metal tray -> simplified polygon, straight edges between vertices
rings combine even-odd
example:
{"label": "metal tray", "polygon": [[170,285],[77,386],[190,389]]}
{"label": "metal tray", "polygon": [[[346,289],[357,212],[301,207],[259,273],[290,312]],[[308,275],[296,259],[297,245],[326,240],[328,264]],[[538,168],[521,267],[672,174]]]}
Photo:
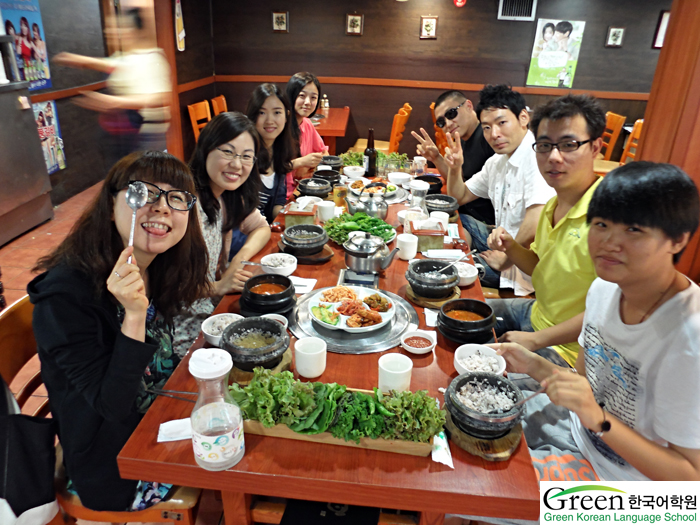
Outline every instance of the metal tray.
{"label": "metal tray", "polygon": [[390,197],[385,197],[384,201],[388,204],[394,204],[402,202],[406,200],[409,196],[409,192],[405,189],[401,187],[398,187],[396,193]]}
{"label": "metal tray", "polygon": [[[312,321],[308,303],[311,296],[316,295],[310,293],[297,300],[297,304],[290,316],[289,323],[289,328],[296,338],[311,337],[320,337],[327,342],[327,351],[344,354],[364,354],[384,351],[399,345],[401,336],[405,331],[417,329],[419,322],[418,314],[410,303],[396,294],[381,289],[381,292],[391,298],[396,308],[396,312],[391,323],[379,329],[362,334],[353,334],[339,330],[326,329]],[[314,292],[319,292],[334,287],[327,287]]]}

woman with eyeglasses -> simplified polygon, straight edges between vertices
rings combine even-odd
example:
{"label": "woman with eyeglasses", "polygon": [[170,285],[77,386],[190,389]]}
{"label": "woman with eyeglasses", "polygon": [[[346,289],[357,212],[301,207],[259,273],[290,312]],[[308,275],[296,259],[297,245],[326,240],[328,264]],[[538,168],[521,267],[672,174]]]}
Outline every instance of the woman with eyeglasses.
{"label": "woman with eyeglasses", "polygon": [[293,170],[287,174],[287,198],[289,199],[301,179],[310,177],[315,169],[322,160],[323,153],[328,150],[310,119],[316,112],[319,106],[321,98],[321,86],[316,76],[308,72],[300,72],[292,76],[288,82],[286,89],[288,101],[293,105],[295,118],[291,119],[292,134],[296,143],[298,157],[292,161]]}
{"label": "woman with eyeglasses", "polygon": [[[132,153],[117,162],[110,171],[98,196],[82,215],[67,238],[49,255],[40,259],[34,271],[44,271],[27,286],[30,299],[34,305],[33,326],[41,362],[41,374],[48,392],[52,416],[57,423],[69,484],[69,490],[78,494],[86,507],[96,510],[140,510],[164,498],[171,486],[121,479],[115,459],[155,397],[154,389],[161,389],[180,360],[172,348],[173,320],[180,307],[208,293],[206,249],[197,216],[194,181],[186,165],[171,155],[158,151]],[[127,247],[133,215],[125,197],[129,182],[143,180],[149,191],[147,204],[137,211],[133,247]],[[157,488],[159,497],[151,497]]]}
{"label": "woman with eyeglasses", "polygon": [[[202,131],[189,164],[197,189],[199,218],[209,257],[208,275],[212,285],[211,295],[199,299],[176,319],[175,350],[181,357],[185,354],[201,330],[201,323],[210,316],[222,295],[242,291],[245,281],[252,277],[252,273],[243,269],[241,262],[251,259],[265,246],[271,234],[269,225],[258,209],[261,182],[256,161],[268,163],[267,151],[261,147],[259,136],[253,123],[241,112],[224,112],[213,118]],[[228,261],[228,248],[231,244],[231,236],[234,229],[247,236],[244,244],[226,267],[221,261]]]}

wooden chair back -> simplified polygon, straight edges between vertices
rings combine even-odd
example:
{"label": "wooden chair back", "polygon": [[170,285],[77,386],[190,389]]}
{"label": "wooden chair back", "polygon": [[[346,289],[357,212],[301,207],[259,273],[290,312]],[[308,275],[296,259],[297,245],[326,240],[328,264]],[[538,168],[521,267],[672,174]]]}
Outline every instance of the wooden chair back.
{"label": "wooden chair back", "polygon": [[637,149],[639,145],[639,140],[641,136],[643,124],[643,119],[638,119],[635,123],[632,131],[627,141],[620,160],[620,165],[625,164],[631,160],[635,160]]}
{"label": "wooden chair back", "polygon": [[399,109],[398,113],[394,116],[389,144],[389,153],[398,152],[400,141],[401,143],[408,119],[412,111],[412,107],[406,102],[403,107]]}
{"label": "wooden chair back", "polygon": [[223,112],[227,112],[227,105],[225,97],[223,95],[219,95],[211,100],[212,109],[215,116]]}
{"label": "wooden chair back", "polygon": [[435,109],[435,102],[432,102],[430,106],[431,115],[434,126],[435,136],[435,143],[441,155],[444,155],[444,151],[447,146],[447,142],[445,134],[443,130],[436,125]]}
{"label": "wooden chair back", "polygon": [[209,104],[207,100],[187,106],[189,113],[193,129],[195,140],[197,140],[201,131],[211,119]]}
{"label": "wooden chair back", "polygon": [[37,354],[37,346],[32,327],[32,318],[33,306],[29,300],[30,296],[26,295],[10,305],[0,313],[0,374],[8,385],[24,414],[41,417],[47,416],[50,411],[47,396],[40,373],[40,366]]}
{"label": "wooden chair back", "polygon": [[606,112],[606,125],[602,136],[603,140],[603,147],[605,148],[603,160],[610,160],[614,148],[626,120],[626,116],[619,115],[612,112]]}

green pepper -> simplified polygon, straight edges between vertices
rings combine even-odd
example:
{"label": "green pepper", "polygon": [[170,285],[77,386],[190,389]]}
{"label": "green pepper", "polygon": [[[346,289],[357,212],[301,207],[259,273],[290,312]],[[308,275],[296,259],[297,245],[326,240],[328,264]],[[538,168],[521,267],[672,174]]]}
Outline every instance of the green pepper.
{"label": "green pepper", "polygon": [[353,221],[349,221],[351,222],[346,222],[339,225],[343,230],[350,231],[355,231],[359,229],[360,228],[358,224]]}

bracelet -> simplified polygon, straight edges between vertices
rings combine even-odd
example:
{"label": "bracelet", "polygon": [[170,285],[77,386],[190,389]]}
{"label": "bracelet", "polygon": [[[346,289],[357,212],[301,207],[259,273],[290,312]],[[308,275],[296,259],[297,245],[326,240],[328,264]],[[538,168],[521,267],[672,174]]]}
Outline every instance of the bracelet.
{"label": "bracelet", "polygon": [[604,433],[610,431],[611,427],[611,423],[606,419],[605,405],[602,401],[598,404],[601,408],[603,415],[603,421],[601,424],[601,430],[593,433],[599,438],[602,438]]}

